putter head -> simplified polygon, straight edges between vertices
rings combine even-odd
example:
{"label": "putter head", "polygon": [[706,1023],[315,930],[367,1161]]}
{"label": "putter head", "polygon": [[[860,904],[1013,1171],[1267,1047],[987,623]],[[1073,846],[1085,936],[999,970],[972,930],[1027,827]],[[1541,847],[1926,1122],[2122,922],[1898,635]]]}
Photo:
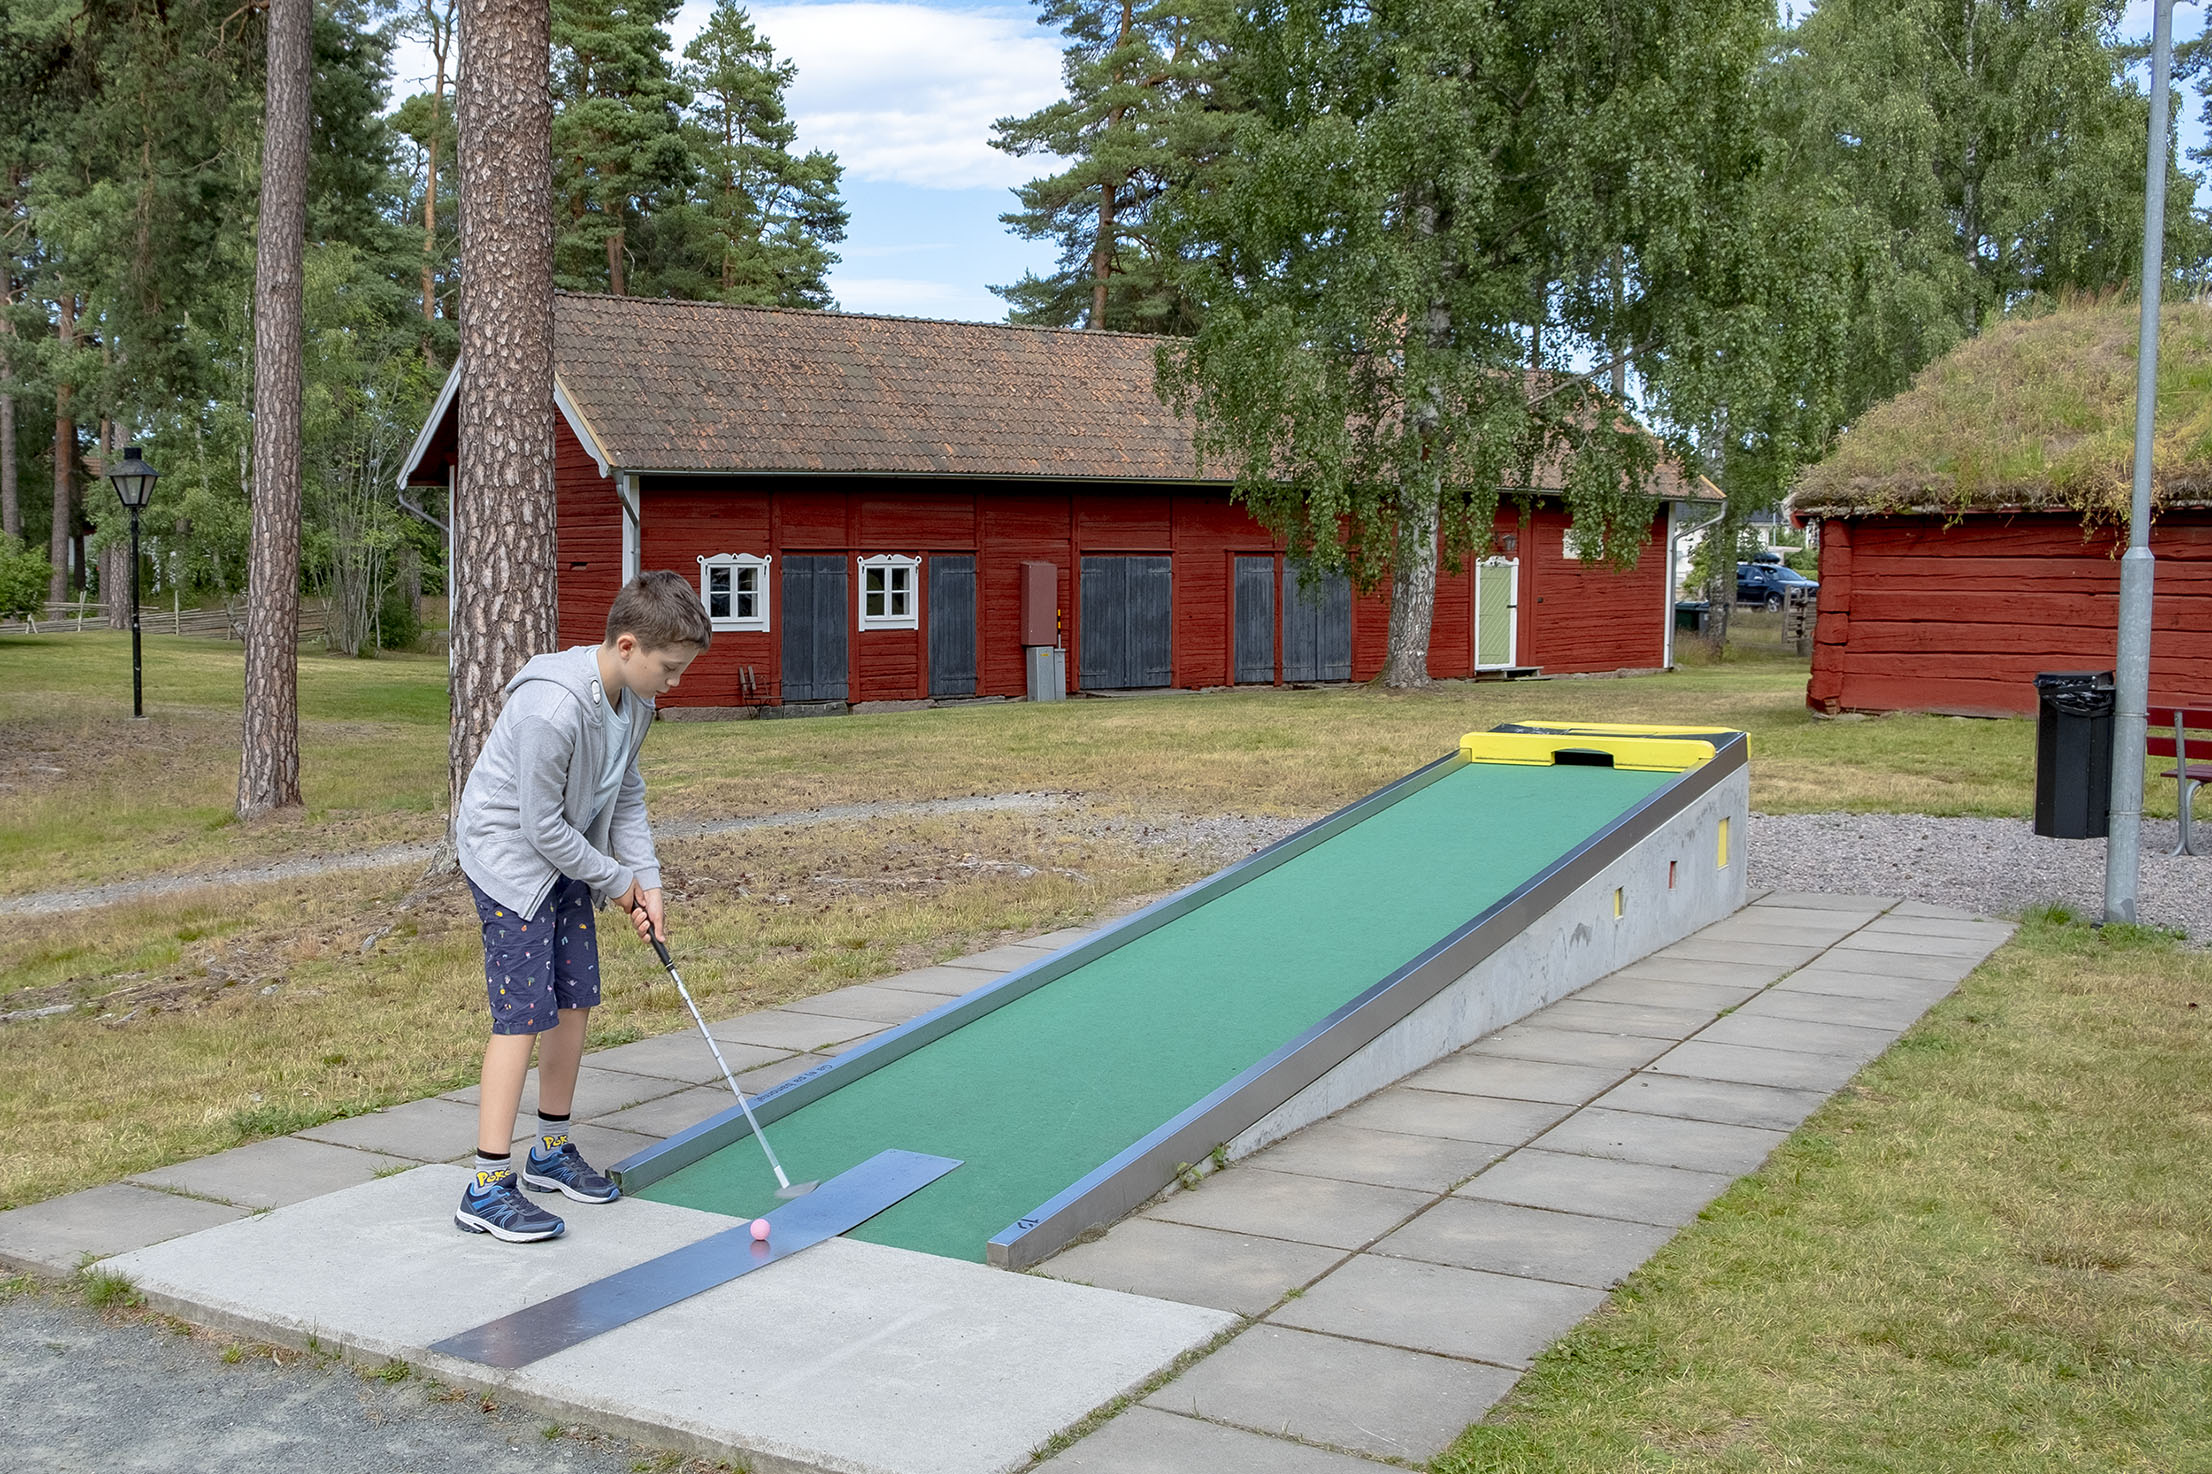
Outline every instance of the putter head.
{"label": "putter head", "polygon": [[820,1184],[818,1179],[789,1184],[780,1188],[775,1195],[779,1200],[789,1200],[804,1196],[814,1191]]}

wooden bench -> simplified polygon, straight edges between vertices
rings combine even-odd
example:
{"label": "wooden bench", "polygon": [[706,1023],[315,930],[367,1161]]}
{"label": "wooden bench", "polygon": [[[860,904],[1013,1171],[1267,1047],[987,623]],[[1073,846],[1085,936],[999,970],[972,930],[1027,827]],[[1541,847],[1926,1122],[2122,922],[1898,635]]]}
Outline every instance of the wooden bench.
{"label": "wooden bench", "polygon": [[2194,854],[2191,817],[2195,789],[2212,780],[2212,761],[2190,762],[2190,743],[2185,733],[2192,728],[2200,732],[2197,748],[2212,758],[2212,711],[2152,706],[2146,712],[2149,727],[2170,729],[2171,735],[2149,735],[2146,740],[2146,755],[2173,759],[2176,764],[2159,775],[2176,779],[2179,822],[2179,841],[2173,855]]}

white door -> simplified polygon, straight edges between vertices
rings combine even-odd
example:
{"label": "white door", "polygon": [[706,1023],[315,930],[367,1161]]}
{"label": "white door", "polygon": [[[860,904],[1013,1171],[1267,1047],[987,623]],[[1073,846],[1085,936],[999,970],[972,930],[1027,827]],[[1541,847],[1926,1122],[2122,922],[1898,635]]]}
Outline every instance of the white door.
{"label": "white door", "polygon": [[1517,664],[1518,559],[1492,558],[1480,561],[1475,567],[1474,634],[1475,669],[1481,670],[1508,669]]}

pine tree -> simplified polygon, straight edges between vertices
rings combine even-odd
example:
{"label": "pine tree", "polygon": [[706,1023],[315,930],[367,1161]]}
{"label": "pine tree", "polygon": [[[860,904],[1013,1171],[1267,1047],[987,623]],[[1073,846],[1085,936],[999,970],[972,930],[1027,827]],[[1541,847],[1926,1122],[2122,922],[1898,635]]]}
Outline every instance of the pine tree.
{"label": "pine tree", "polygon": [[828,247],[844,238],[848,215],[838,192],[842,170],[834,155],[816,150],[799,156],[791,151],[798,130],[787,114],[783,95],[797,73],[794,63],[776,60],[772,45],[755,30],[746,11],[733,0],[719,0],[705,28],[686,48],[682,78],[694,98],[690,115],[692,148],[699,165],[698,210],[713,271],[703,293],[723,301],[818,308],[833,306],[826,275],[839,258]]}
{"label": "pine tree", "polygon": [[1187,333],[1194,324],[1190,303],[1177,288],[1174,257],[1155,229],[1154,210],[1167,188],[1190,179],[1224,147],[1229,122],[1220,93],[1230,10],[1225,0],[1040,0],[1040,23],[1058,28],[1070,41],[1062,60],[1067,96],[1027,117],[999,119],[992,145],[1016,156],[1052,155],[1073,161],[1064,170],[1019,187],[1020,210],[1000,217],[1018,236],[1060,244],[1059,267],[1049,277],[1027,272],[1018,282],[991,289],[1010,302],[1010,320],[1041,325]]}
{"label": "pine tree", "polygon": [[639,227],[663,211],[683,207],[695,170],[681,124],[688,94],[672,73],[666,28],[677,6],[670,0],[553,0],[552,147],[558,234],[555,247],[556,281],[563,287],[627,293]]}

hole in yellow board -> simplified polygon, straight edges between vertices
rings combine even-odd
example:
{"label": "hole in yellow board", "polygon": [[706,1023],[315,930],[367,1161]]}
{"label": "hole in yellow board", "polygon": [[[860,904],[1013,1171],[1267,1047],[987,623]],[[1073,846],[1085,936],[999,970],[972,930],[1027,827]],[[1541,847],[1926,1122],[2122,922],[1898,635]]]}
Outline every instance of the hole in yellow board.
{"label": "hole in yellow board", "polygon": [[1729,863],[1729,840],[1730,820],[1724,816],[1718,822],[1717,863],[1716,868],[1725,869]]}
{"label": "hole in yellow board", "polygon": [[1624,893],[1622,888],[1616,888],[1613,894],[1613,914],[1616,919],[1622,917],[1624,910]]}

